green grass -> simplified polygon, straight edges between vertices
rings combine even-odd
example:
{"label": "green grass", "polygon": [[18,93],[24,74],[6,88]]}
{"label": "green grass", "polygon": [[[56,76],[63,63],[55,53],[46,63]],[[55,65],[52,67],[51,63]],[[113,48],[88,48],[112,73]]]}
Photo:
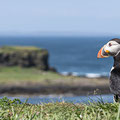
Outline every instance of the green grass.
{"label": "green grass", "polygon": [[45,85],[50,84],[48,85],[56,84],[58,81],[65,80],[69,79],[70,77],[63,76],[58,74],[54,72],[49,72],[51,71],[45,72],[35,68],[29,68],[13,67],[0,67],[0,84],[11,84],[13,85],[17,83],[23,83],[21,84],[29,82],[38,83]]}
{"label": "green grass", "polygon": [[45,54],[47,55],[48,53],[49,52],[45,49],[32,46],[4,46],[0,48],[0,53],[5,54],[14,54],[12,53],[20,55],[21,53],[21,55],[25,55],[29,53],[34,54],[35,52],[40,55]]}
{"label": "green grass", "polygon": [[29,83],[32,85],[38,84],[41,85],[63,85],[72,86],[76,86],[81,85],[79,86],[84,86],[84,83],[90,86],[96,86],[108,84],[108,80],[105,78],[104,80],[103,78],[99,79],[85,78],[81,77],[69,76],[64,76],[54,72],[48,71],[42,71],[36,68],[29,68],[13,67],[1,67],[0,65],[0,86],[1,84],[4,85],[22,85],[22,86],[26,84],[26,86],[28,82]]}
{"label": "green grass", "polygon": [[39,51],[43,49],[32,46],[4,46],[0,48],[0,52],[2,52],[7,53],[16,51],[20,52],[25,51]]}
{"label": "green grass", "polygon": [[57,103],[52,103],[37,105],[22,103],[21,105],[20,100],[17,99],[12,101],[6,98],[4,98],[0,100],[0,119],[3,120],[120,120],[120,104],[118,103],[105,103],[101,102],[95,103],[90,103],[89,105],[83,104],[63,103],[65,102]]}

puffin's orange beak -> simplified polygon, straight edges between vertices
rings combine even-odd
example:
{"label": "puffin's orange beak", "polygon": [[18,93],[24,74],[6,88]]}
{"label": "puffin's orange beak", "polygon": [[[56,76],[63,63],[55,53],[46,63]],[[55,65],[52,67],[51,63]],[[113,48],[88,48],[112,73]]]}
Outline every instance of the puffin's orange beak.
{"label": "puffin's orange beak", "polygon": [[104,56],[102,54],[103,46],[99,51],[97,55],[97,58],[104,58]]}
{"label": "puffin's orange beak", "polygon": [[108,51],[104,51],[104,47],[106,46],[103,46],[99,51],[97,55],[97,58],[102,58],[109,57],[108,53],[110,53]]}

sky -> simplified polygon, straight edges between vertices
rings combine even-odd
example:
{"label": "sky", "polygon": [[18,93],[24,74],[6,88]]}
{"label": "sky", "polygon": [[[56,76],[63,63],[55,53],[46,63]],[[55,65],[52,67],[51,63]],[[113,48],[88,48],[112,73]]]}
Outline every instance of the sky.
{"label": "sky", "polygon": [[120,0],[0,0],[0,35],[49,35],[53,34],[57,35],[61,34],[76,35],[120,35]]}

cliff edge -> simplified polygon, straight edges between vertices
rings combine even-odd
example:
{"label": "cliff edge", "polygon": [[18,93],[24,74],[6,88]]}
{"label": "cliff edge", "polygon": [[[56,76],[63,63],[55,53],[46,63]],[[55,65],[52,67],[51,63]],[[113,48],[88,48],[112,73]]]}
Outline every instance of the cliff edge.
{"label": "cliff edge", "polygon": [[45,70],[45,71],[49,70],[48,59],[49,55],[47,50],[45,49],[38,48],[36,47],[20,46],[4,46],[0,48],[0,66],[13,66],[28,67],[35,67],[41,70]]}

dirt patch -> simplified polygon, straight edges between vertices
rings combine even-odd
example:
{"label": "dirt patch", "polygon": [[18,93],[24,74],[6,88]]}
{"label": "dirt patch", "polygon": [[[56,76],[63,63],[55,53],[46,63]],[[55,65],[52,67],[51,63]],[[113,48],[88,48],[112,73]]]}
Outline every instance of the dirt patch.
{"label": "dirt patch", "polygon": [[20,95],[45,95],[54,94],[58,95],[63,94],[69,94],[78,95],[76,96],[81,95],[87,95],[91,94],[89,95],[96,93],[97,91],[97,94],[106,94],[110,93],[109,87],[107,86],[70,86],[60,85],[44,86],[39,85],[35,85],[33,86],[0,86],[0,94],[3,95],[9,94],[10,95],[17,95],[15,94]]}

